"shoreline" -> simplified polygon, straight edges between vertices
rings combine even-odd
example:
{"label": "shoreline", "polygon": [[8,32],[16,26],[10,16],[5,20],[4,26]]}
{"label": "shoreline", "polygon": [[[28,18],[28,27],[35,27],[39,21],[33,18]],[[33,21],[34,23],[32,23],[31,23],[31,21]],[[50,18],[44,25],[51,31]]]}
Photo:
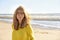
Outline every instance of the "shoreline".
{"label": "shoreline", "polygon": [[[55,28],[55,27],[47,27],[47,28],[43,27],[41,25],[31,24],[33,26],[33,28],[45,29],[45,30],[60,30],[60,28]],[[0,22],[9,23],[9,24],[12,24],[12,22],[4,21],[4,20],[0,20]],[[40,27],[39,26],[40,26]]]}

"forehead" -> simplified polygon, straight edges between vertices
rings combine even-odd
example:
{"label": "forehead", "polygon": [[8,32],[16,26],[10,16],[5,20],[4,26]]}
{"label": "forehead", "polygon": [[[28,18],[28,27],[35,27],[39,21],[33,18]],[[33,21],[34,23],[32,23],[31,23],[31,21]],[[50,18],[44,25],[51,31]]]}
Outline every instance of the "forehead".
{"label": "forehead", "polygon": [[17,12],[25,12],[22,10],[17,10]]}

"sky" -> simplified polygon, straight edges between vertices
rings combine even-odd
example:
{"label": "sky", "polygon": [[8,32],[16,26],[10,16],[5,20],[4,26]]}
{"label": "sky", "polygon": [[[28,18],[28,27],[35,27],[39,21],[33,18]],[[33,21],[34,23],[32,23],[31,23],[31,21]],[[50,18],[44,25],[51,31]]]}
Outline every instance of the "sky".
{"label": "sky", "polygon": [[18,6],[23,5],[25,7],[26,11],[30,13],[30,14],[33,13],[60,13],[60,0],[0,0],[0,15],[1,13],[6,14],[13,14],[15,10]]}

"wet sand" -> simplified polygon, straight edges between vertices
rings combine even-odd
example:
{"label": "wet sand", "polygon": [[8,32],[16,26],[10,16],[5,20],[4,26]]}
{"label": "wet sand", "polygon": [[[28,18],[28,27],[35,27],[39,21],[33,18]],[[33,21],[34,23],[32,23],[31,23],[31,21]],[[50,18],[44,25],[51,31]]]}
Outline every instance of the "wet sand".
{"label": "wet sand", "polygon": [[[60,40],[60,30],[52,29],[54,30],[41,28],[36,28],[35,24],[34,26],[33,24],[34,28],[33,26],[34,37],[35,35],[35,40]],[[12,29],[11,24],[13,23],[11,23],[0,21],[0,40],[12,40]]]}

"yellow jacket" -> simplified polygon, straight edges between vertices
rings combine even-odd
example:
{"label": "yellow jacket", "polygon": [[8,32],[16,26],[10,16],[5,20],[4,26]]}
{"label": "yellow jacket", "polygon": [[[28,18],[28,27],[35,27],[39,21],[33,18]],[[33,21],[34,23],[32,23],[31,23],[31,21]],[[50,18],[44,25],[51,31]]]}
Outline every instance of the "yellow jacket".
{"label": "yellow jacket", "polygon": [[21,29],[20,27],[18,30],[15,30],[13,24],[12,25],[12,30],[13,28],[12,36],[12,40],[34,40],[33,33],[33,31],[31,25],[25,25],[27,26]]}

